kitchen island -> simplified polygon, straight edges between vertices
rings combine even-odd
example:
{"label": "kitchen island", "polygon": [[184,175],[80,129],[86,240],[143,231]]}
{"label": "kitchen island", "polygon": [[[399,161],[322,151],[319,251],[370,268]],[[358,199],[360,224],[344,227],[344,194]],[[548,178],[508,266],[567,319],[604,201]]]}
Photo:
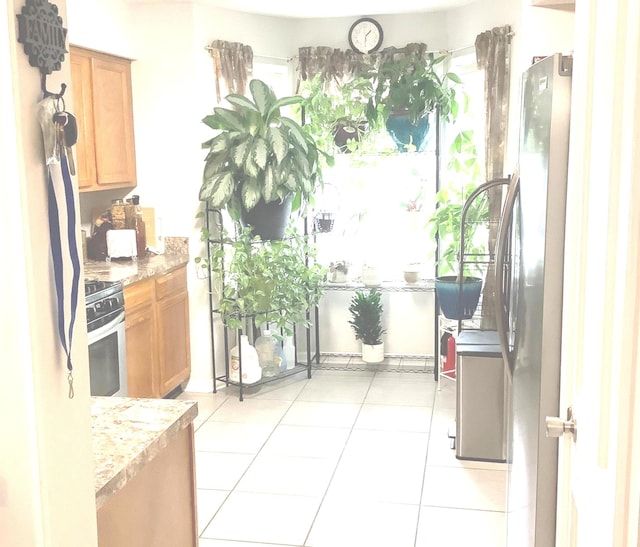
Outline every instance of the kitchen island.
{"label": "kitchen island", "polygon": [[99,547],[138,547],[144,545],[158,547],[197,546],[196,498],[193,428],[193,421],[197,414],[197,402],[157,399],[138,399],[114,397],[93,397],[92,402],[93,449],[95,464],[95,484]]}

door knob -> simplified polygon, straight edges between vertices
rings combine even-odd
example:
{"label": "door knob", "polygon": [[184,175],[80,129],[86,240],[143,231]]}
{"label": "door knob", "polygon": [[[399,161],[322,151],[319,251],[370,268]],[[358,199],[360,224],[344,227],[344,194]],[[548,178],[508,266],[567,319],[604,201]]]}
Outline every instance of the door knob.
{"label": "door knob", "polygon": [[573,415],[572,407],[567,408],[567,419],[565,420],[558,417],[546,417],[546,437],[558,438],[567,433],[571,435],[575,441],[577,437],[577,423],[575,418]]}

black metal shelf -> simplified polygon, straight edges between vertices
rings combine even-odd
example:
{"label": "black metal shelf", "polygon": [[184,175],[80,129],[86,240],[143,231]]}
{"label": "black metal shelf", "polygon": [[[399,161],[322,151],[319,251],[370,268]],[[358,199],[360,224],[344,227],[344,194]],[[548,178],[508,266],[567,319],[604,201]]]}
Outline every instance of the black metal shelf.
{"label": "black metal shelf", "polygon": [[[210,318],[210,337],[212,354],[213,386],[213,392],[217,393],[217,382],[223,382],[228,386],[235,386],[239,388],[239,400],[243,402],[245,389],[252,388],[286,378],[307,371],[307,377],[311,379],[312,359],[319,360],[319,352],[311,356],[311,332],[308,326],[303,327],[306,332],[306,363],[298,362],[296,354],[296,364],[292,369],[288,369],[270,377],[263,377],[259,380],[249,384],[242,382],[242,352],[241,337],[243,333],[242,328],[232,329],[223,325],[224,365],[224,374],[216,375],[216,345],[213,318],[215,314],[220,315],[220,311],[214,304],[213,280],[209,269],[208,281]],[[205,226],[209,233],[215,228],[219,233],[221,237],[208,237],[207,242],[207,258],[210,265],[211,259],[211,245],[218,245],[222,246],[231,244],[233,240],[222,237],[224,226],[221,210],[212,208],[206,203],[204,216]],[[236,331],[236,338],[239,348],[240,358],[239,381],[231,380],[229,372],[229,358],[230,354],[229,331]],[[238,313],[233,316],[241,320],[249,319],[254,330],[255,329],[254,318],[261,313],[245,314]],[[294,344],[297,348],[297,337],[299,326],[293,324],[293,334]],[[224,293],[224,271],[221,276],[222,287],[219,294]],[[305,218],[305,236],[309,237],[307,230],[307,224]],[[311,311],[307,311],[307,320],[311,319]],[[317,307],[316,309],[316,332],[317,330]],[[267,310],[263,313],[267,313],[273,310]],[[253,332],[250,338],[253,342]],[[261,242],[255,242],[256,246]]]}

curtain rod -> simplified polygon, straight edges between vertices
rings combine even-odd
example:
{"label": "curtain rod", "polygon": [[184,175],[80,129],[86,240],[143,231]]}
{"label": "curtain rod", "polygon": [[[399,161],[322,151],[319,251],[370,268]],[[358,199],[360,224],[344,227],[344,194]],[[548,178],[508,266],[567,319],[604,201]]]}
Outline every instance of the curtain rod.
{"label": "curtain rod", "polygon": [[[446,53],[451,54],[468,49],[475,48],[475,43],[467,45],[452,49],[444,49],[430,50],[426,53]],[[290,62],[298,58],[298,54],[292,57],[281,57],[265,55],[254,54],[254,58],[255,57],[280,61]],[[209,52],[213,50],[211,46],[207,45],[204,49]],[[508,37],[511,38],[516,33],[512,32],[508,32]]]}
{"label": "curtain rod", "polygon": [[[259,58],[290,62],[298,56],[292,57],[281,57],[265,55],[254,54],[254,57],[259,57]],[[210,52],[216,48],[214,48],[208,45],[204,47],[205,50]]]}

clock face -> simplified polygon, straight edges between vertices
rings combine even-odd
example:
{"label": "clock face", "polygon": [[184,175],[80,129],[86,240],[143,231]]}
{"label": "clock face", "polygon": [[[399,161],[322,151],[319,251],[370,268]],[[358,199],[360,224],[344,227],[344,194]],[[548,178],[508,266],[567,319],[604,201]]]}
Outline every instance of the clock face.
{"label": "clock face", "polygon": [[375,51],[381,46],[383,38],[382,28],[378,22],[371,18],[361,18],[354,23],[350,29],[348,38],[351,47],[355,50],[362,53],[369,53]]}

